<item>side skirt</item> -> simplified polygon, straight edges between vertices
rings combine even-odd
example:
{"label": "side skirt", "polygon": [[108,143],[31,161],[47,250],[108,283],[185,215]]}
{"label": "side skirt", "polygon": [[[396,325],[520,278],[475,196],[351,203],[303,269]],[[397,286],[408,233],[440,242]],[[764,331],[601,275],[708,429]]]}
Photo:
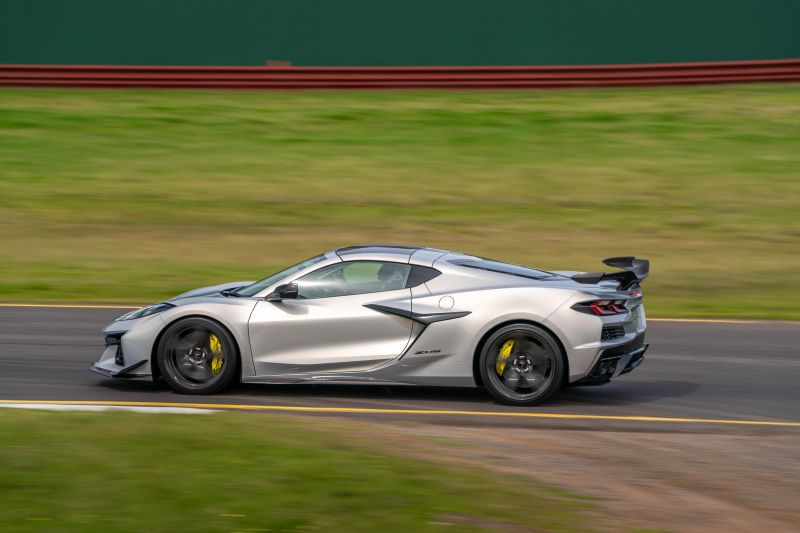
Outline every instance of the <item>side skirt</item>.
{"label": "side skirt", "polygon": [[358,376],[334,375],[286,375],[282,376],[250,376],[241,378],[242,383],[283,384],[307,384],[320,383],[346,385],[353,385],[355,384],[368,385],[414,386],[415,384],[407,382],[393,381],[382,378]]}

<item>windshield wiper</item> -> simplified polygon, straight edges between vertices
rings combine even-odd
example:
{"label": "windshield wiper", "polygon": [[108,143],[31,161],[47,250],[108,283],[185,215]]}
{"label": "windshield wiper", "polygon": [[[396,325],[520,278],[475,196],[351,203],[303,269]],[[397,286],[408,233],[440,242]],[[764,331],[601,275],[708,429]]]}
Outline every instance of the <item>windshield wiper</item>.
{"label": "windshield wiper", "polygon": [[222,296],[229,297],[241,297],[241,295],[237,292],[235,292],[244,287],[236,287],[234,288],[221,290],[220,293]]}

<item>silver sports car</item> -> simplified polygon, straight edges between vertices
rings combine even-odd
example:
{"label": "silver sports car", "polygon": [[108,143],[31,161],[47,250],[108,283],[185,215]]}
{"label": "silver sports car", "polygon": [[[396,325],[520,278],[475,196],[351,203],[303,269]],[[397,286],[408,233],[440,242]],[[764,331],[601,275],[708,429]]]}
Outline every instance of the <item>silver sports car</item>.
{"label": "silver sports car", "polygon": [[634,369],[644,360],[646,323],[640,283],[649,273],[649,261],[628,256],[605,259],[604,264],[620,269],[611,273],[551,272],[427,247],[392,245],[372,245],[343,248],[324,253],[256,282],[236,282],[194,290],[166,301],[122,315],[104,329],[106,349],[90,370],[109,378],[154,380],[162,377],[174,391],[191,394],[217,393],[235,380],[251,383],[331,383],[403,384],[485,388],[500,402],[522,405],[538,404],[566,385],[600,384]]}

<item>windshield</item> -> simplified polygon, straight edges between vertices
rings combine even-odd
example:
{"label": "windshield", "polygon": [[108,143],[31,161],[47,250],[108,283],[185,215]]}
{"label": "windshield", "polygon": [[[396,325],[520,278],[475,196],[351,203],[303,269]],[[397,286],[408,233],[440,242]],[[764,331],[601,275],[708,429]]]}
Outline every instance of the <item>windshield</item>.
{"label": "windshield", "polygon": [[236,291],[236,294],[242,296],[252,296],[272,285],[277,283],[284,279],[289,277],[296,273],[324,260],[325,255],[320,255],[306,260],[300,263],[272,275],[253,284]]}
{"label": "windshield", "polygon": [[455,264],[462,266],[511,275],[537,280],[556,277],[558,276],[552,273],[523,266],[485,259],[465,259],[461,260],[451,261]]}

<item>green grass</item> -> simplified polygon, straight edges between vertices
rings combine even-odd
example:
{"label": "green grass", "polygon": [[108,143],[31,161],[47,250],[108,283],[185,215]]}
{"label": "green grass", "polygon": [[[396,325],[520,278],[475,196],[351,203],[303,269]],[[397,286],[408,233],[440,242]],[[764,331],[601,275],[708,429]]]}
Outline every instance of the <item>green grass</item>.
{"label": "green grass", "polygon": [[0,531],[340,531],[345,532],[406,531],[591,531],[594,504],[586,498],[536,484],[524,475],[512,477],[466,467],[456,468],[396,455],[396,450],[407,451],[409,444],[372,431],[362,434],[355,423],[236,414],[191,415],[13,412],[0,412]]}
{"label": "green grass", "polygon": [[4,253],[0,277],[0,300],[150,302],[202,284],[256,278],[325,249],[362,242],[413,242],[454,249],[551,269],[598,270],[603,257],[630,253],[652,259],[652,274],[645,287],[650,316],[712,316],[799,319],[800,243],[800,85],[786,84],[716,87],[538,92],[311,92],[283,93],[0,90],[0,244]]}

